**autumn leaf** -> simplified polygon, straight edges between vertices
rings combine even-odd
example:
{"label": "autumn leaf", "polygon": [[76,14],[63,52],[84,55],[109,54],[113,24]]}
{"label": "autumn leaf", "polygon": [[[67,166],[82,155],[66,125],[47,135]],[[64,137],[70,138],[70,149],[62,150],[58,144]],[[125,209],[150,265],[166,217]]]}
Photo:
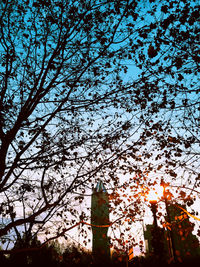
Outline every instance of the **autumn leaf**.
{"label": "autumn leaf", "polygon": [[148,49],[148,56],[151,58],[155,57],[157,54],[157,52],[155,48],[151,45],[150,45]]}

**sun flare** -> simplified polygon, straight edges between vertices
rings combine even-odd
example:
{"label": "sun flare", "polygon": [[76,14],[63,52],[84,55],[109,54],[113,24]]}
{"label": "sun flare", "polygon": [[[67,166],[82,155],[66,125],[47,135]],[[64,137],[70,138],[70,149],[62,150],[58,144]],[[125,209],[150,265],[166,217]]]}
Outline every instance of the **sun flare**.
{"label": "sun flare", "polygon": [[147,197],[147,200],[150,202],[154,202],[152,201],[158,202],[159,200],[163,195],[164,188],[161,186],[155,186],[154,188],[149,190]]}

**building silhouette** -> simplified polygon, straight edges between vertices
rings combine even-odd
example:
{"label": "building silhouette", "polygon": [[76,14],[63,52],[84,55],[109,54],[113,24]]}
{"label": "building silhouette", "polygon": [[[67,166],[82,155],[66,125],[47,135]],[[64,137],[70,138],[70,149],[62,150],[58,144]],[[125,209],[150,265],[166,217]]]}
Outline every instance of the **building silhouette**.
{"label": "building silhouette", "polygon": [[186,206],[184,205],[171,204],[170,206],[169,204],[169,211],[171,219],[171,231],[173,231],[174,235],[174,245],[177,252],[177,257],[179,257],[183,259],[187,257],[196,257],[200,255],[200,251],[199,242],[198,238],[192,233],[194,229],[194,224],[190,221],[188,216],[181,208],[185,209],[186,211]]}
{"label": "building silhouette", "polygon": [[93,237],[92,244],[92,252],[95,260],[98,261],[100,260],[105,262],[109,260],[110,258],[110,248],[109,239],[107,235],[109,223],[109,197],[107,192],[102,182],[103,181],[98,181],[96,187],[93,191],[92,195],[91,208],[91,220]]}
{"label": "building silhouette", "polygon": [[[170,216],[171,224],[166,223],[166,227],[161,229],[162,231],[162,239],[164,243],[165,259],[169,259],[173,256],[172,245],[172,240],[171,242],[169,231],[173,232],[173,239],[175,249],[176,257],[179,262],[189,257],[195,257],[200,256],[200,250],[199,241],[197,237],[192,233],[194,229],[194,224],[190,222],[188,215],[180,208],[186,209],[186,207],[182,205],[173,204],[169,204],[168,208]],[[153,225],[146,225],[144,231],[144,236],[146,248],[146,252],[151,255],[153,251],[152,242],[152,233]],[[167,217],[165,221],[167,222]]]}
{"label": "building silhouette", "polygon": [[162,258],[162,260],[166,261],[171,257],[170,254],[171,252],[169,247],[167,233],[165,229],[160,227],[158,227],[159,233],[159,240],[152,240],[155,238],[154,233],[154,231],[155,229],[153,224],[149,224],[144,226],[144,236],[146,253],[148,256],[153,255],[155,255],[154,246],[155,248],[155,242],[159,242],[159,244],[163,245],[160,247]]}

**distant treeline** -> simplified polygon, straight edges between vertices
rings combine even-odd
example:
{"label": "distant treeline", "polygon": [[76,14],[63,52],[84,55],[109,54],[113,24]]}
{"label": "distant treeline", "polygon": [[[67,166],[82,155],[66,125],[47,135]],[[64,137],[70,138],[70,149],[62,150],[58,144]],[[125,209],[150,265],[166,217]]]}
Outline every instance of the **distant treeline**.
{"label": "distant treeline", "polygon": [[105,266],[114,267],[149,267],[153,266],[172,267],[178,266],[183,267],[194,266],[198,266],[200,261],[200,257],[192,258],[185,258],[181,263],[181,261],[174,263],[165,262],[153,256],[145,257],[144,256],[138,257],[134,257],[131,262],[127,262],[127,259],[125,255],[121,255],[113,257],[109,262],[105,262],[102,258],[101,262],[97,262],[95,258],[93,257],[91,252],[84,251],[76,247],[69,247],[65,249],[62,253],[53,246],[48,246],[36,251],[32,251],[12,253],[8,256],[0,254],[0,267],[48,267],[52,266],[57,267],[101,267],[99,266],[107,267]]}

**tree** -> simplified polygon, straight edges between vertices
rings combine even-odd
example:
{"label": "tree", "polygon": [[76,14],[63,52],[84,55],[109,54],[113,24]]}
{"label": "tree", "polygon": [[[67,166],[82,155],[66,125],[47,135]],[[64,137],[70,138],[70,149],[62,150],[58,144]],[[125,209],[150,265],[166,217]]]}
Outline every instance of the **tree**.
{"label": "tree", "polygon": [[[191,207],[195,198],[199,199],[199,133],[199,95],[200,91],[199,86],[199,5],[194,1],[145,1],[144,5],[140,4],[140,13],[145,12],[144,20],[131,43],[127,43],[126,52],[130,55],[130,59],[141,71],[138,80],[133,82],[130,88],[131,94],[126,98],[127,111],[131,112],[135,107],[138,111],[138,120],[131,119],[129,132],[134,133],[137,124],[142,124],[137,138],[130,138],[127,144],[126,153],[121,156],[118,163],[123,170],[123,175],[129,174],[128,182],[115,195],[115,205],[122,204],[124,195],[125,202],[119,211],[113,206],[116,213],[123,213],[131,221],[131,214],[134,221],[141,210],[141,195],[148,192],[148,188],[164,181],[176,191],[175,198]],[[132,206],[126,204],[134,202]]]}
{"label": "tree", "polygon": [[[1,95],[0,108],[0,182],[2,226],[0,230],[0,236],[4,236],[12,230],[15,236],[21,233],[20,225],[33,237],[40,233],[48,238],[48,234],[54,232],[58,237],[70,225],[79,221],[79,213],[75,205],[81,204],[88,188],[100,177],[112,188],[120,187],[121,193],[116,189],[111,196],[113,212],[124,216],[128,223],[140,217],[141,209],[141,195],[145,188],[160,182],[162,176],[172,185],[179,178],[198,187],[198,175],[199,142],[198,133],[199,117],[198,78],[199,64],[197,32],[199,7],[194,2],[178,1],[146,1],[100,1],[46,1],[42,0],[26,1],[11,1],[7,0],[0,3],[1,28],[0,49],[1,56],[0,63]],[[192,156],[197,157],[191,169]],[[125,182],[120,178],[129,175]],[[87,214],[83,213],[80,219],[85,218]],[[133,64],[134,68],[129,67],[128,63]],[[119,239],[123,241],[123,232]],[[192,201],[185,196],[184,200]]]}
{"label": "tree", "polygon": [[[83,194],[87,185],[91,186],[94,177],[98,177],[105,166],[109,166],[120,153],[123,144],[128,136],[129,121],[122,115],[126,107],[125,96],[129,87],[125,85],[122,79],[123,73],[127,71],[127,67],[120,64],[120,59],[123,55],[123,46],[134,32],[134,21],[137,17],[137,4],[133,1],[65,1],[61,0],[53,1],[36,0],[32,1],[7,1],[1,1],[0,8],[0,51],[1,55],[0,66],[1,91],[0,114],[0,181],[2,226],[0,230],[0,236],[4,237],[8,233],[18,236],[23,232],[30,234],[32,238],[38,234],[48,235],[52,231],[59,235],[66,225],[77,222],[78,211],[74,206],[74,202],[81,203],[83,199],[82,194],[72,198],[73,193]],[[52,230],[44,230],[52,225]]]}
{"label": "tree", "polygon": [[146,10],[150,23],[138,30],[138,36],[137,43],[132,46],[129,50],[134,50],[136,55],[135,61],[142,72],[140,78],[140,90],[138,89],[138,101],[144,108],[143,119],[150,118],[146,122],[146,131],[142,137],[145,142],[151,145],[149,153],[142,153],[144,160],[150,158],[150,165],[149,170],[154,169],[159,173],[163,171],[173,181],[182,176],[184,181],[199,186],[199,171],[198,167],[199,153],[199,133],[198,129],[199,121],[199,51],[199,40],[197,32],[199,31],[199,5],[193,1],[189,3],[186,1],[162,1],[159,5],[158,1],[150,1],[149,6]]}

